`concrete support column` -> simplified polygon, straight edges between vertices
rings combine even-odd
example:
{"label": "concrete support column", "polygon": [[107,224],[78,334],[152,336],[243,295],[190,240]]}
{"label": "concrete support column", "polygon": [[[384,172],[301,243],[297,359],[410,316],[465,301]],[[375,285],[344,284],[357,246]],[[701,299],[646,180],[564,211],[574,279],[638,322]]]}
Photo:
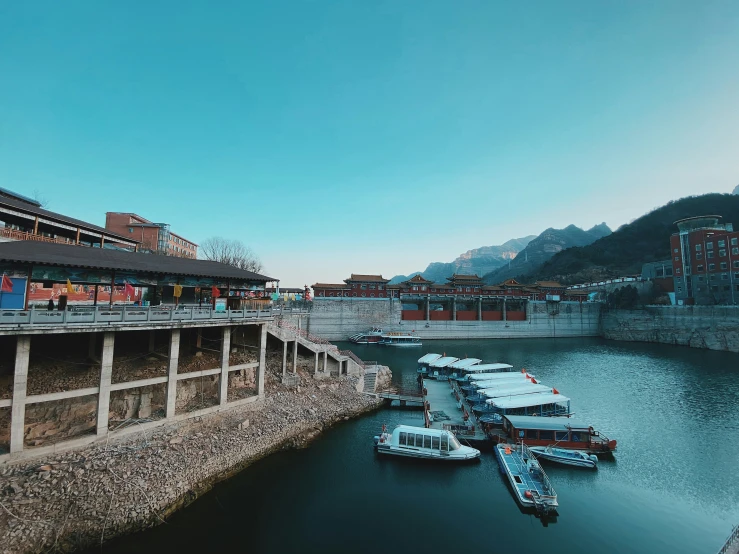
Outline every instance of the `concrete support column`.
{"label": "concrete support column", "polygon": [[315,354],[314,373],[314,375],[317,375],[318,373],[319,358],[319,354],[316,350]]}
{"label": "concrete support column", "polygon": [[156,334],[155,336],[156,331],[154,330],[150,330],[149,333],[149,337],[148,352],[150,353],[154,352],[156,343]]}
{"label": "concrete support column", "polygon": [[197,331],[196,343],[196,347],[197,349],[201,349],[202,345],[202,328],[198,328]]}
{"label": "concrete support column", "polygon": [[257,379],[258,395],[260,398],[264,398],[266,357],[267,335],[267,328],[266,324],[261,324],[261,331],[260,346],[259,363]]}
{"label": "concrete support column", "polygon": [[223,327],[221,356],[221,366],[219,398],[219,404],[224,406],[227,402],[228,384],[228,377],[230,362],[231,327]]}
{"label": "concrete support column", "polygon": [[425,320],[428,321],[430,320],[430,299],[431,298],[427,297],[425,303]]}
{"label": "concrete support column", "polygon": [[457,320],[457,307],[456,298],[453,298],[452,301],[452,320],[455,321]]}
{"label": "concrete support column", "polygon": [[283,341],[283,352],[282,369],[282,373],[283,377],[286,376],[287,372],[287,357],[288,343],[285,339],[285,341]]}
{"label": "concrete support column", "polygon": [[167,389],[166,418],[170,419],[175,416],[176,406],[177,378],[180,343],[180,329],[172,329],[171,334],[169,352],[169,363]]}
{"label": "concrete support column", "polygon": [[96,435],[102,435],[107,434],[108,430],[110,395],[110,389],[112,378],[112,372],[114,352],[115,332],[105,332],[103,336],[103,345],[101,359],[101,368],[98,399],[97,410],[97,418]]}
{"label": "concrete support column", "polygon": [[507,299],[503,298],[502,307],[502,320],[505,321],[507,320],[506,305],[506,300]]}
{"label": "concrete support column", "polygon": [[477,311],[477,319],[478,321],[482,321],[482,298],[481,296],[478,300]]}
{"label": "concrete support column", "polygon": [[293,345],[293,359],[292,366],[294,375],[295,374],[297,373],[297,366],[298,344],[298,340],[296,339]]}
{"label": "concrete support column", "polygon": [[328,359],[327,351],[324,351],[323,354],[323,372],[326,373],[327,369],[327,357]]}
{"label": "concrete support column", "polygon": [[30,351],[31,335],[17,336],[12,404],[11,415],[10,453],[14,454],[22,451],[24,444],[24,432],[25,406],[30,355]]}

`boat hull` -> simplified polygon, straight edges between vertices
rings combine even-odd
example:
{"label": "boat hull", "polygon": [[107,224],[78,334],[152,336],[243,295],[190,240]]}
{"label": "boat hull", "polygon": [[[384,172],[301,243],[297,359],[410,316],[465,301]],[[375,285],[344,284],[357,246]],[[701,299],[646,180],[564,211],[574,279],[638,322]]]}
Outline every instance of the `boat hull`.
{"label": "boat hull", "polygon": [[[520,471],[521,467],[526,469],[527,465],[514,446],[510,445],[510,452],[505,452],[505,445],[496,445],[494,451],[500,467],[501,472],[507,479],[517,501],[524,508],[532,508],[542,513],[556,513],[558,505],[556,493],[552,490],[548,491],[554,494],[547,494],[542,482],[535,480],[532,474],[527,471]],[[537,501],[534,496],[528,496],[532,491],[537,497]],[[548,479],[544,476],[545,480],[548,484]],[[513,457],[519,457],[515,461]],[[544,475],[542,470],[540,475]]]}
{"label": "boat hull", "polygon": [[476,453],[458,455],[454,453],[443,454],[440,452],[433,452],[414,450],[386,445],[379,444],[374,447],[378,454],[397,456],[409,458],[432,460],[437,460],[449,462],[459,462],[468,461],[479,458],[480,454],[479,450],[474,451]]}
{"label": "boat hull", "polygon": [[559,455],[555,453],[547,452],[546,448],[542,447],[530,447],[530,450],[535,454],[537,458],[550,462],[575,467],[579,467],[591,469],[597,469],[597,461],[584,457],[579,458]]}

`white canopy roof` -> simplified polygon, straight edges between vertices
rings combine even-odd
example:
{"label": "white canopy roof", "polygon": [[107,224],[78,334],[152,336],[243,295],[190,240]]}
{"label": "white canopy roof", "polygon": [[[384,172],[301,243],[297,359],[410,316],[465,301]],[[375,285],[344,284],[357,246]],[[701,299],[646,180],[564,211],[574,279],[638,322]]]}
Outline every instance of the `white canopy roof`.
{"label": "white canopy roof", "polygon": [[508,364],[498,363],[492,363],[490,364],[483,364],[475,365],[469,368],[465,368],[465,372],[467,373],[494,372],[498,372],[502,371],[506,372],[513,368],[513,366]]}
{"label": "white canopy roof", "polygon": [[465,369],[477,364],[482,360],[475,358],[464,358],[466,359],[461,359],[449,365],[449,367],[455,369]]}
{"label": "white canopy roof", "polygon": [[504,373],[492,373],[472,374],[468,376],[470,382],[491,380],[526,379],[527,374],[523,373],[513,372],[508,372]]}
{"label": "white canopy roof", "polygon": [[560,394],[548,393],[536,393],[532,394],[520,395],[502,398],[493,398],[486,401],[489,404],[497,408],[504,409],[512,409],[516,408],[540,406],[549,404],[569,402],[570,398]]}
{"label": "white canopy roof", "polygon": [[500,398],[504,397],[540,393],[549,393],[553,392],[553,388],[545,385],[531,384],[527,386],[514,387],[505,389],[484,389],[477,392],[489,398]]}
{"label": "white canopy roof", "polygon": [[503,381],[475,383],[477,387],[477,392],[484,390],[503,390],[531,386],[535,386],[535,384],[528,380],[518,380],[516,381]]}
{"label": "white canopy roof", "polygon": [[440,358],[430,363],[428,367],[435,368],[444,368],[458,360],[458,358],[454,357],[440,357]]}
{"label": "white canopy roof", "polygon": [[427,364],[437,360],[442,357],[441,355],[433,353],[428,353],[421,357],[418,361],[419,364]]}

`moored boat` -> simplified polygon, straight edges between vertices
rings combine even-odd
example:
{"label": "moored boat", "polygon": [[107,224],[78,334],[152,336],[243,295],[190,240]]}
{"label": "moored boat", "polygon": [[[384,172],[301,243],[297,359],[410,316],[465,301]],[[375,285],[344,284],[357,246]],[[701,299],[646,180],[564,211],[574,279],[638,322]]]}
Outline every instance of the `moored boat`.
{"label": "moored boat", "polygon": [[422,345],[420,338],[416,334],[401,332],[391,332],[387,333],[383,333],[380,338],[379,344],[387,346],[396,346],[401,347],[418,346]]}
{"label": "moored boat", "polygon": [[480,451],[472,447],[461,445],[455,435],[451,431],[440,429],[417,427],[402,425],[397,426],[390,434],[383,424],[382,434],[375,437],[375,446],[377,453],[423,459],[435,459],[449,461],[463,461],[480,457]]}
{"label": "moored boat", "polygon": [[531,451],[538,459],[542,459],[553,462],[573,466],[597,469],[598,458],[595,454],[591,454],[578,450],[572,450],[554,447],[550,446],[534,446],[528,447]]}
{"label": "moored boat", "polygon": [[427,374],[428,372],[429,364],[441,358],[442,355],[434,353],[428,353],[418,359],[418,367],[417,372],[421,374]]}
{"label": "moored boat", "polygon": [[515,495],[516,499],[523,508],[535,508],[538,512],[545,514],[556,512],[558,505],[557,495],[552,486],[549,479],[532,453],[524,443],[514,445],[508,444],[499,444],[494,448],[502,473],[506,475]]}
{"label": "moored boat", "polygon": [[[589,453],[610,453],[616,450],[617,441],[610,439],[597,431],[591,426],[578,421],[563,417],[540,417],[509,415],[503,415],[503,435],[499,440],[525,440],[528,446],[552,446],[559,449],[580,450]],[[496,440],[495,436],[491,437]]]}
{"label": "moored boat", "polygon": [[360,333],[355,334],[349,337],[349,341],[358,344],[379,344],[384,331],[380,328],[375,327],[370,330],[371,331]]}

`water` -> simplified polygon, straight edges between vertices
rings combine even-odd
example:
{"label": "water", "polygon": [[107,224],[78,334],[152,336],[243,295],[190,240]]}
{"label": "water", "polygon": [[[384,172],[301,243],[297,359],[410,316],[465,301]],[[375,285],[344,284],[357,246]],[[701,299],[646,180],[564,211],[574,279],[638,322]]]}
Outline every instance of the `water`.
{"label": "water", "polygon": [[575,415],[619,442],[614,461],[602,460],[597,471],[545,466],[560,499],[557,522],[544,522],[520,511],[490,452],[485,452],[478,464],[454,466],[375,456],[370,442],[383,423],[423,425],[421,412],[386,409],[332,428],[306,450],[282,452],[259,462],[213,490],[157,528],[114,541],[102,549],[109,553],[212,552],[285,553],[470,552],[605,553],[715,553],[739,518],[739,388],[737,355],[652,344],[611,342],[598,339],[430,341],[421,348],[399,349],[351,345],[359,356],[389,365],[398,384],[415,385],[416,359],[428,351],[507,362],[524,368],[571,398]]}

